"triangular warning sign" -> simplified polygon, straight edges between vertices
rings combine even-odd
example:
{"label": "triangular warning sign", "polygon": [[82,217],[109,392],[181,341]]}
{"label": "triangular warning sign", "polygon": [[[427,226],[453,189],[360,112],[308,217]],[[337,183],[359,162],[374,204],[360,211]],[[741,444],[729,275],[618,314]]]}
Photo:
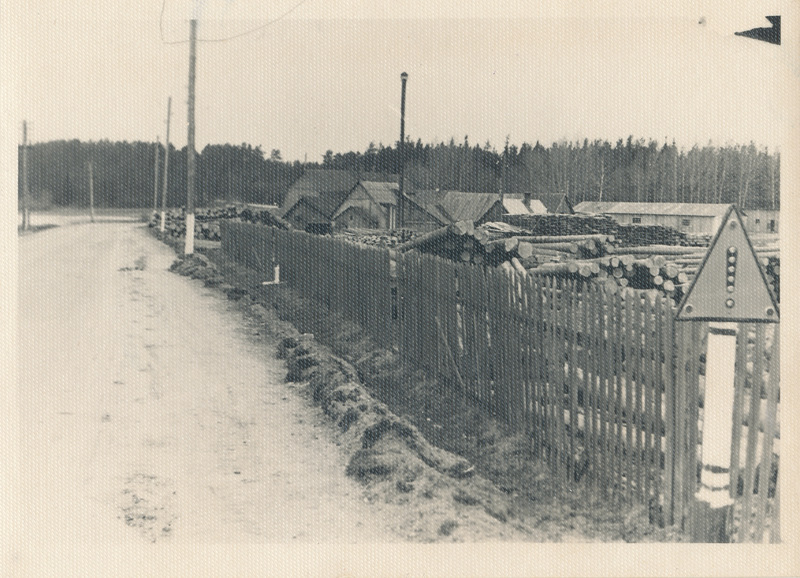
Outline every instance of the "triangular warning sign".
{"label": "triangular warning sign", "polygon": [[675,320],[682,321],[779,322],[779,310],[776,300],[770,290],[754,249],[746,232],[738,209],[733,204],[727,212],[696,275],[678,309]]}

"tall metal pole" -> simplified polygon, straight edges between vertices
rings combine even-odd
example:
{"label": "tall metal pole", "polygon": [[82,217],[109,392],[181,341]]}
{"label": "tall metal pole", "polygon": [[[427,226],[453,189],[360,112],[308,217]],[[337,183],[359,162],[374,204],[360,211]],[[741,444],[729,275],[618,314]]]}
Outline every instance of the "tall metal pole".
{"label": "tall metal pole", "polygon": [[195,79],[196,57],[196,36],[197,22],[194,18],[191,22],[188,96],[188,109],[187,120],[188,124],[187,145],[187,191],[186,214],[186,224],[185,255],[192,255],[194,251],[194,225],[195,221],[194,208],[195,166]]}
{"label": "tall metal pole", "polygon": [[28,184],[27,155],[27,121],[23,121],[23,141],[21,154],[22,174],[22,230],[29,230],[30,226],[30,204]]}
{"label": "tall metal pole", "polygon": [[88,165],[89,187],[89,196],[90,216],[91,222],[95,222],[94,204],[93,185],[93,162],[89,160]]}
{"label": "tall metal pole", "polygon": [[399,154],[400,152],[399,186],[398,209],[398,225],[401,229],[405,224],[404,178],[405,152],[405,105],[406,85],[408,77],[408,73],[404,72],[401,75],[401,117]]}
{"label": "tall metal pole", "polygon": [[155,157],[154,180],[154,195],[153,212],[155,216],[157,209],[158,198],[159,182],[159,151],[160,139],[158,136],[155,145]]}
{"label": "tall metal pole", "polygon": [[501,176],[499,196],[500,203],[502,204],[504,200],[504,196],[507,191],[507,165],[508,161],[509,141],[509,136],[507,136],[501,160]]}
{"label": "tall metal pole", "polygon": [[163,190],[160,225],[160,232],[165,232],[165,223],[166,201],[168,189],[169,160],[170,140],[170,129],[171,107],[171,95],[168,99],[167,125],[166,130],[165,155],[163,183]]}

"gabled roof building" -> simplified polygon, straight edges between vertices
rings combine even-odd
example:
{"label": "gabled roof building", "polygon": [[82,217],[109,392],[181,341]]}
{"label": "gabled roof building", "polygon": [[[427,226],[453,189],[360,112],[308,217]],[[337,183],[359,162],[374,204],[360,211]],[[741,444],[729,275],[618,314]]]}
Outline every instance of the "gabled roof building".
{"label": "gabled roof building", "polygon": [[392,182],[379,182],[360,180],[352,189],[345,199],[333,214],[332,218],[337,228],[363,228],[394,229],[397,225],[397,200],[399,192],[399,185]]}
{"label": "gabled roof building", "polygon": [[381,182],[398,183],[397,175],[392,175],[381,173],[359,173],[352,171],[342,170],[309,169],[304,171],[303,175],[293,183],[289,189],[281,206],[284,215],[303,197],[319,197],[334,193],[343,194],[349,193],[360,180],[374,182]]}
{"label": "gabled roof building", "polygon": [[[428,223],[432,220],[443,225],[449,224],[464,220],[471,220],[477,225],[490,221],[499,220],[500,215],[505,214],[507,210],[496,193],[475,193],[455,191],[429,190],[414,191],[405,196],[417,207],[427,213],[431,217],[423,219],[423,223]],[[421,223],[417,223],[410,215],[406,215],[406,227],[413,228]]]}

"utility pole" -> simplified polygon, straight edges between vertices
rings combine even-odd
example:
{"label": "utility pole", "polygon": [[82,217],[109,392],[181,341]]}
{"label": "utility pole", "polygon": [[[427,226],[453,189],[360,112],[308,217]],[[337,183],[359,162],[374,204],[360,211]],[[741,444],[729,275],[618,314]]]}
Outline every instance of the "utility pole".
{"label": "utility pole", "polygon": [[24,232],[30,229],[30,204],[28,184],[27,157],[27,121],[23,120],[23,141],[21,154],[22,174],[22,228]]}
{"label": "utility pole", "polygon": [[505,194],[507,193],[507,168],[510,136],[507,136],[505,143],[504,149],[502,155],[501,164],[501,179],[499,197],[501,204],[503,203]]}
{"label": "utility pole", "polygon": [[195,171],[195,79],[196,57],[196,38],[197,20],[191,19],[190,45],[188,99],[188,109],[187,120],[188,124],[187,145],[187,187],[186,222],[185,255],[192,255],[194,251],[194,226],[195,222],[194,205]]}
{"label": "utility pole", "polygon": [[165,223],[166,201],[168,189],[169,152],[170,146],[170,129],[171,107],[171,95],[168,99],[167,125],[166,129],[165,156],[163,182],[163,188],[162,205],[160,219],[160,231],[162,234],[165,230]]}
{"label": "utility pole", "polygon": [[401,113],[400,136],[400,147],[399,145],[400,161],[399,188],[398,207],[398,225],[401,229],[405,224],[404,180],[405,150],[405,105],[406,85],[408,77],[408,73],[404,72],[401,75]]}
{"label": "utility pole", "polygon": [[158,177],[159,173],[159,148],[160,140],[158,136],[155,145],[155,157],[154,180],[154,196],[153,213],[155,214],[157,210],[158,195],[159,181]]}
{"label": "utility pole", "polygon": [[93,162],[89,160],[88,165],[89,187],[89,196],[90,216],[91,222],[94,223],[95,221],[94,205],[93,186]]}

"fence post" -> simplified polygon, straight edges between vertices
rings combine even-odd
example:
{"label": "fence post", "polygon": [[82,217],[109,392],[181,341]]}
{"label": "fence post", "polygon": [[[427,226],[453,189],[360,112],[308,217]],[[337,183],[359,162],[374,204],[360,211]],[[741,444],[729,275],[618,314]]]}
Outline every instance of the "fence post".
{"label": "fence post", "polygon": [[671,306],[663,300],[659,312],[662,333],[661,350],[664,356],[662,370],[664,389],[665,419],[664,428],[664,493],[666,524],[671,525],[675,524],[675,458],[676,430],[675,407],[676,402],[675,387],[676,379],[675,354],[676,356],[674,325],[672,321],[672,311]]}

